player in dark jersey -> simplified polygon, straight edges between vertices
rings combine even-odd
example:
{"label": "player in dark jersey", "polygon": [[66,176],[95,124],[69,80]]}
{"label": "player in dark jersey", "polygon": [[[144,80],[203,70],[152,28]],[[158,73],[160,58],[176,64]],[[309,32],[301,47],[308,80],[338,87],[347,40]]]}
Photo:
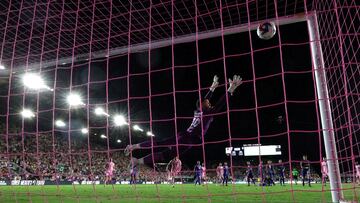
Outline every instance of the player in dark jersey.
{"label": "player in dark jersey", "polygon": [[280,161],[279,159],[278,164],[279,162],[278,171],[280,185],[286,186],[285,185],[285,167],[281,159]]}
{"label": "player in dark jersey", "polygon": [[308,159],[307,161],[307,155],[306,157],[304,154],[303,159],[300,163],[302,179],[302,183],[304,187],[305,185],[306,178],[308,180],[308,184],[310,188],[311,186],[311,182],[310,184],[311,179],[310,174],[310,163]]}
{"label": "player in dark jersey", "polygon": [[272,186],[275,185],[274,179],[274,175],[275,173],[274,168],[272,164],[272,161],[268,161],[266,167],[266,183],[268,186]]}
{"label": "player in dark jersey", "polygon": [[[202,140],[202,135],[206,134],[214,118],[212,114],[217,113],[226,105],[226,95],[224,94],[218,101],[214,106],[211,105],[210,100],[214,91],[219,84],[217,76],[214,76],[214,79],[209,91],[204,98],[201,99],[201,106],[199,100],[197,103],[197,109],[194,113],[194,117],[192,122],[186,131],[178,133],[176,137],[174,135],[170,138],[161,141],[157,141],[153,140],[153,146],[164,146],[163,150],[143,157],[139,159],[137,159],[137,163],[142,164],[147,164],[152,166],[153,162],[163,161],[182,154],[191,148],[190,144],[200,144]],[[241,76],[234,75],[233,80],[229,79],[229,87],[226,94],[233,95],[235,90],[242,82]],[[145,142],[137,144],[132,145],[128,145],[125,150],[125,155],[129,155],[130,151],[142,148],[147,148],[152,147],[151,140]],[[178,146],[179,154],[177,154],[176,148],[172,146],[176,145],[176,139],[178,139],[178,144],[187,144],[186,146],[182,145]],[[203,129],[201,129],[201,121],[203,124]]]}
{"label": "player in dark jersey", "polygon": [[228,181],[230,174],[230,169],[227,164],[227,162],[225,162],[224,164],[223,171],[224,169],[223,185],[224,187],[224,183],[227,187],[228,185]]}
{"label": "player in dark jersey", "polygon": [[197,160],[197,163],[194,168],[195,176],[195,186],[198,182],[199,185],[201,185],[202,173],[202,167],[199,160],[198,162]]}
{"label": "player in dark jersey", "polygon": [[138,172],[138,168],[137,164],[132,162],[132,163],[129,164],[128,168],[130,168],[130,184],[136,184],[137,180],[136,182]]}
{"label": "player in dark jersey", "polygon": [[252,167],[250,162],[247,162],[246,176],[248,184],[248,186],[250,186],[250,182],[252,182],[255,186],[255,181]]}

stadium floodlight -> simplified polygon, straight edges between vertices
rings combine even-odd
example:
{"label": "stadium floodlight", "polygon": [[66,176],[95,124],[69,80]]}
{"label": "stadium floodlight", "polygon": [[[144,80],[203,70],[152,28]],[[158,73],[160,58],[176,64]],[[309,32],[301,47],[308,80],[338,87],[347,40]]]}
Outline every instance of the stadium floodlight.
{"label": "stadium floodlight", "polygon": [[118,138],[117,143],[121,143],[121,140],[119,139]]}
{"label": "stadium floodlight", "polygon": [[40,75],[32,73],[25,73],[27,74],[23,75],[23,83],[27,88],[32,89],[38,90],[41,89],[47,89],[53,91],[51,88],[46,85],[44,80],[40,77]]}
{"label": "stadium floodlight", "polygon": [[110,115],[104,111],[104,109],[100,107],[97,107],[95,110],[95,114],[98,115],[104,115],[109,117]]}
{"label": "stadium floodlight", "polygon": [[0,70],[5,70],[6,69],[4,65],[0,64]]}
{"label": "stadium floodlight", "polygon": [[114,122],[116,126],[120,126],[127,125],[129,124],[127,123],[124,116],[120,115],[115,115],[114,118]]}
{"label": "stadium floodlight", "polygon": [[89,132],[87,128],[82,128],[81,130],[82,134],[87,134]]}
{"label": "stadium floodlight", "polygon": [[75,94],[71,93],[73,94],[69,94],[67,98],[67,101],[70,106],[74,106],[85,105],[82,101],[81,97],[79,96],[81,95]]}
{"label": "stadium floodlight", "polygon": [[105,139],[107,138],[107,135],[106,137],[103,133],[100,137],[100,138]]}
{"label": "stadium floodlight", "polygon": [[56,126],[59,127],[65,127],[66,126],[65,122],[64,122],[61,120],[57,120],[55,123]]}
{"label": "stadium floodlight", "polygon": [[146,136],[154,137],[155,135],[151,132],[149,130],[146,134],[148,135]]}
{"label": "stadium floodlight", "polygon": [[21,113],[22,117],[25,118],[30,118],[35,117],[35,115],[31,110],[27,109],[23,109]]}
{"label": "stadium floodlight", "polygon": [[144,130],[139,127],[138,125],[134,125],[133,128],[136,132],[137,131],[143,132]]}

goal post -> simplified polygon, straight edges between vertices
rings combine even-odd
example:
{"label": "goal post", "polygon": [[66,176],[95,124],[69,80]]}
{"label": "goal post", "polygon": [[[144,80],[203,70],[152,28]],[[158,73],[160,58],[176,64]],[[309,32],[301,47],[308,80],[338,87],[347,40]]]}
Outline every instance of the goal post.
{"label": "goal post", "polygon": [[309,35],[311,54],[313,69],[315,75],[316,91],[320,114],[321,126],[325,149],[326,155],[326,159],[328,167],[329,173],[329,179],[332,198],[332,202],[338,202],[343,199],[343,195],[342,191],[340,171],[339,168],[337,152],[336,143],[334,132],[333,122],[329,98],[329,94],[327,84],[326,74],[324,64],[323,54],[322,50],[318,25],[317,16],[315,12],[310,15],[307,15],[307,23]]}

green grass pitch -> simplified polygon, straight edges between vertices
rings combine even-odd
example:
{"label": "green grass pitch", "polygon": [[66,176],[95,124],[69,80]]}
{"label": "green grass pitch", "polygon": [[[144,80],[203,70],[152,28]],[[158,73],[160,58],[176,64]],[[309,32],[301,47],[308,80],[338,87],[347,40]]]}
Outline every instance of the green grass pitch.
{"label": "green grass pitch", "polygon": [[[227,187],[219,186],[214,184],[202,186],[195,186],[191,184],[184,184],[173,187],[169,185],[138,185],[134,186],[128,185],[108,185],[104,187],[103,185],[87,185],[45,186],[0,186],[0,203],[21,202],[47,202],[51,203],[70,202],[100,203],[111,202],[201,202],[248,202],[252,203],[259,202],[295,202],[327,202],[331,202],[331,195],[329,191],[322,192],[322,189],[328,190],[329,188],[324,188],[319,184],[315,184],[310,188],[306,186],[298,185],[293,185],[293,192],[292,194],[290,185],[284,186],[277,185],[272,187],[265,187],[241,185],[230,185]],[[355,202],[355,195],[359,197],[360,187],[354,189],[353,185],[348,184],[344,186],[344,194],[347,200],[351,200]]]}

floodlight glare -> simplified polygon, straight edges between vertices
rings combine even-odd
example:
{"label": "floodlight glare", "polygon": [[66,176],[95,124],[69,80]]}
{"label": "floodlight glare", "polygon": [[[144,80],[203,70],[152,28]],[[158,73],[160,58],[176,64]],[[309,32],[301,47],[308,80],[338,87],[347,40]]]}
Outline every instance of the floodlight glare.
{"label": "floodlight glare", "polygon": [[35,117],[35,115],[31,110],[27,109],[23,109],[21,113],[21,114],[23,117],[24,118],[30,118]]}
{"label": "floodlight glare", "polygon": [[133,128],[136,132],[137,131],[143,132],[144,130],[139,127],[138,125],[134,125]]}
{"label": "floodlight glare", "polygon": [[105,112],[103,108],[99,107],[98,106],[95,110],[95,114],[98,115],[105,115],[109,117],[110,115]]}
{"label": "floodlight glare", "polygon": [[86,128],[82,128],[81,130],[82,134],[87,134],[88,133],[88,129]]}
{"label": "floodlight glare", "polygon": [[154,137],[155,135],[151,132],[149,130],[146,134],[148,135],[146,136]]}
{"label": "floodlight glare", "polygon": [[61,120],[57,120],[55,123],[56,126],[59,127],[64,127],[67,125]]}
{"label": "floodlight glare", "polygon": [[100,137],[103,139],[106,139],[107,138],[103,133]]}
{"label": "floodlight glare", "polygon": [[5,66],[0,64],[0,70],[5,70],[6,69]]}
{"label": "floodlight glare", "polygon": [[105,112],[104,111],[101,107],[97,107],[95,110],[95,114],[97,115],[101,115]]}
{"label": "floodlight glare", "polygon": [[114,124],[117,126],[129,125],[128,124],[125,119],[124,116],[120,115],[115,115],[114,118]]}
{"label": "floodlight glare", "polygon": [[28,73],[23,76],[23,83],[27,88],[32,89],[38,90],[40,89],[44,89],[53,90],[47,86],[44,81],[39,75],[32,73]]}
{"label": "floodlight glare", "polygon": [[121,140],[119,139],[118,138],[117,143],[121,143]]}
{"label": "floodlight glare", "polygon": [[85,105],[82,101],[82,100],[80,96],[81,95],[75,94],[69,94],[67,98],[67,101],[70,106],[74,106]]}

